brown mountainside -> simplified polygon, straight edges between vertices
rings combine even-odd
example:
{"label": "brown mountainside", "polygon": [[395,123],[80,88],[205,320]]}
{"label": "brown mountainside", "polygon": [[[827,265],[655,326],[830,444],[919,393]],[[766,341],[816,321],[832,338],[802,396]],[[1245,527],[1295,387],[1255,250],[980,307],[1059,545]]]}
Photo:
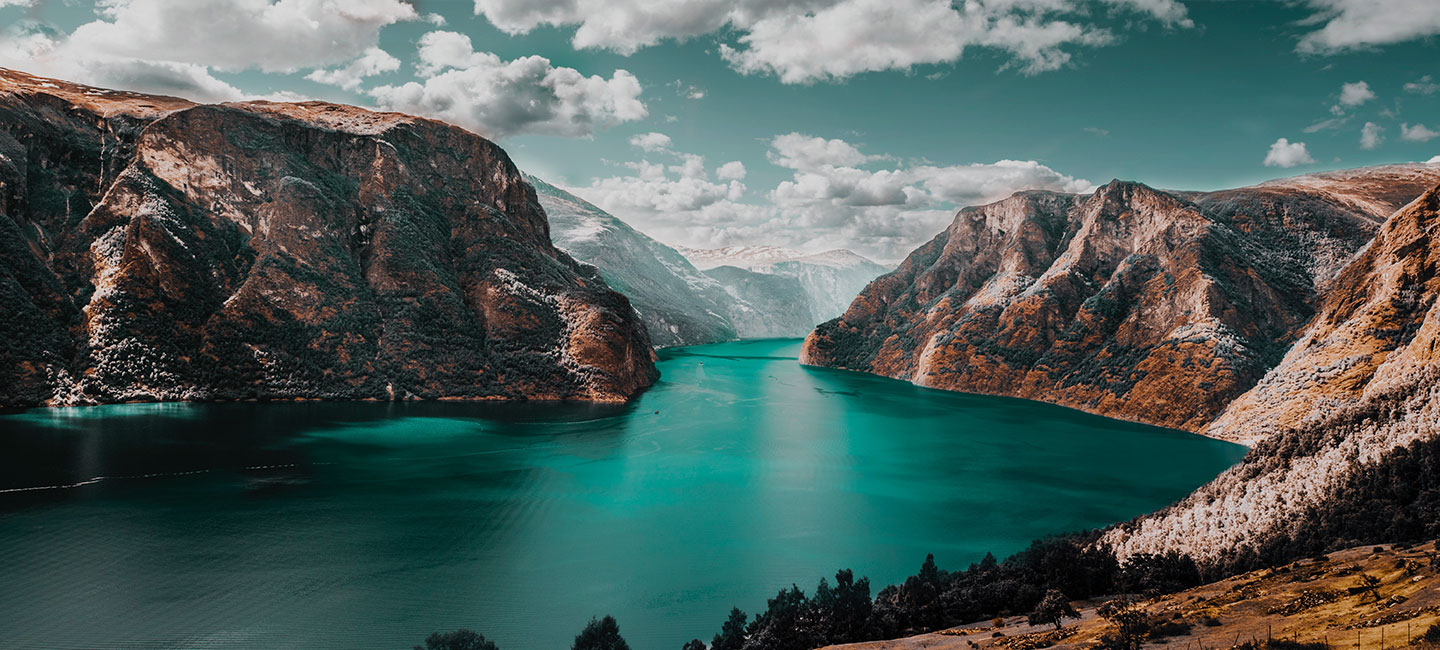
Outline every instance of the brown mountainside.
{"label": "brown mountainside", "polygon": [[0,404],[66,404],[157,399],[328,398],[504,398],[625,400],[655,379],[648,337],[627,300],[551,244],[544,211],[503,150],[482,137],[440,122],[325,103],[196,105],[182,100],[89,88],[0,69],[0,362]]}
{"label": "brown mountainside", "polygon": [[1315,550],[1305,545],[1386,534],[1387,530],[1434,527],[1437,504],[1425,487],[1439,469],[1434,466],[1434,453],[1440,442],[1440,189],[1438,185],[1387,220],[1369,246],[1338,276],[1312,323],[1274,371],[1229,407],[1210,428],[1214,435],[1260,441],[1241,463],[1171,508],[1109,531],[1105,541],[1125,556],[1140,552],[1179,550],[1208,565],[1246,564],[1247,557],[1271,558]]}
{"label": "brown mountainside", "polygon": [[1052,402],[1114,417],[1199,431],[1274,366],[1316,311],[1322,293],[1344,263],[1370,239],[1387,214],[1440,180],[1440,166],[1399,165],[1277,181],[1243,189],[1207,193],[1158,191],[1137,183],[1114,181],[1089,196],[1024,191],[997,203],[961,210],[947,230],[913,253],[896,271],[873,282],[839,319],[822,324],[806,341],[802,361],[809,364],[872,372],[931,387],[1020,397]]}

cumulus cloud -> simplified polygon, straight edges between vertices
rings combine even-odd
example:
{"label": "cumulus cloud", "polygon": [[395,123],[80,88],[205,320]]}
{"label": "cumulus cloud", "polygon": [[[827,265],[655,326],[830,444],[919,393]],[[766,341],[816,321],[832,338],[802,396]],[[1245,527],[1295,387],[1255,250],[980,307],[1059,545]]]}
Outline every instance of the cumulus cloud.
{"label": "cumulus cloud", "polygon": [[201,3],[190,0],[111,0],[102,4],[101,19],[78,27],[68,39],[75,48],[93,54],[203,65],[222,70],[241,70],[251,68],[283,72],[324,66],[354,60],[376,45],[381,27],[420,18],[411,3],[400,0],[215,0]]}
{"label": "cumulus cloud", "polygon": [[347,65],[333,70],[315,70],[305,77],[318,83],[338,86],[346,90],[355,90],[360,86],[365,78],[387,72],[394,72],[400,68],[401,61],[378,47],[370,47],[362,55]]}
{"label": "cumulus cloud", "polygon": [[1339,105],[1346,107],[1353,107],[1358,106],[1372,99],[1376,96],[1365,81],[1360,81],[1351,83],[1343,83],[1339,98]]}
{"label": "cumulus cloud", "polygon": [[1440,164],[1440,154],[1431,158],[1427,162],[1426,160],[1427,164]]}
{"label": "cumulus cloud", "polygon": [[1028,74],[1061,68],[1071,60],[1070,49],[1106,45],[1117,40],[1111,30],[1094,24],[1095,7],[1141,15],[1171,27],[1186,28],[1194,26],[1184,5],[1176,0],[970,0],[959,4],[948,0],[753,0],[673,0],[665,3],[640,0],[475,0],[475,10],[505,32],[522,33],[543,25],[576,27],[571,43],[578,48],[603,48],[626,54],[667,39],[685,39],[729,28],[738,35],[736,44],[723,43],[719,53],[740,72],[777,75],[785,84],[835,80],[870,71],[908,68],[918,64],[954,62],[971,46],[1007,52],[1013,66]]}
{"label": "cumulus cloud", "polygon": [[609,79],[597,75],[587,76],[572,68],[553,66],[546,57],[532,56],[506,61],[491,53],[474,51],[468,36],[454,32],[434,31],[421,37],[418,68],[425,81],[376,87],[368,92],[384,108],[429,116],[448,121],[492,137],[503,137],[519,133],[539,133],[577,137],[591,136],[600,129],[646,117],[649,111],[639,98],[642,88],[637,78],[626,70],[616,70]]}
{"label": "cumulus cloud", "polygon": [[1306,164],[1311,164],[1315,162],[1311,156],[1305,143],[1301,142],[1292,142],[1283,137],[1276,140],[1270,147],[1263,161],[1264,166],[1288,168]]}
{"label": "cumulus cloud", "polygon": [[1425,142],[1440,136],[1440,132],[1434,131],[1422,124],[1402,124],[1401,129],[1401,136],[1403,140],[1418,142]]}
{"label": "cumulus cloud", "polygon": [[668,149],[672,146],[672,141],[669,136],[658,132],[651,132],[632,136],[629,140],[630,145],[647,152],[656,152]]}
{"label": "cumulus cloud", "polygon": [[707,247],[762,242],[806,249],[846,247],[883,259],[899,258],[943,228],[959,206],[995,201],[1023,189],[1046,189],[1068,192],[1092,192],[1095,184],[1059,173],[1035,161],[1009,161],[967,165],[899,164],[892,156],[868,154],[845,140],[790,133],[771,138],[769,162],[792,172],[792,176],[762,196],[769,203],[757,203],[740,182],[748,171],[740,161],[727,162],[711,172],[702,157],[670,150],[660,151],[663,162],[648,160],[625,164],[630,174],[597,179],[574,191],[659,239],[690,246]]}
{"label": "cumulus cloud", "polygon": [[747,174],[747,170],[741,161],[730,161],[720,166],[716,171],[717,178],[724,180],[743,180]]}
{"label": "cumulus cloud", "polygon": [[1408,41],[1440,34],[1440,4],[1432,0],[1305,0],[1315,13],[1306,23],[1321,25],[1318,29],[1303,36],[1297,45],[1297,51],[1304,53],[1326,54]]}
{"label": "cumulus cloud", "polygon": [[831,167],[857,166],[874,158],[861,153],[854,145],[839,139],[827,139],[793,132],[777,136],[772,139],[770,152],[766,155],[771,162],[781,167],[805,171]]}
{"label": "cumulus cloud", "polygon": [[1360,145],[1363,149],[1372,150],[1378,147],[1384,140],[1384,128],[1372,122],[1366,122],[1362,128],[1361,132]]}
{"label": "cumulus cloud", "polygon": [[145,60],[128,57],[97,57],[71,47],[62,36],[38,24],[26,21],[12,25],[0,40],[0,66],[24,70],[30,73],[54,77],[96,86],[127,89],[139,92],[180,96],[200,101],[220,102],[243,99],[245,95],[239,89],[211,75],[206,67],[195,64]]}
{"label": "cumulus cloud", "polygon": [[[291,72],[310,69],[310,79],[354,90],[366,76],[396,69],[399,63],[376,46],[381,28],[398,22],[422,19],[407,0],[220,0],[202,3],[185,0],[107,0],[98,4],[99,18],[64,34],[29,20],[12,25],[0,39],[0,64],[87,84],[146,92],[178,95],[199,101],[226,101],[246,98],[246,94],[215,76],[214,71],[257,69],[269,72]],[[340,63],[340,68],[322,69]]]}
{"label": "cumulus cloud", "polygon": [[703,157],[680,153],[670,153],[678,162],[671,164],[642,160],[624,165],[633,172],[628,175],[594,179],[589,187],[583,189],[582,195],[592,202],[611,212],[637,219],[640,225],[653,225],[655,216],[695,213],[723,201],[734,202],[745,196],[746,187],[736,179],[711,180]]}
{"label": "cumulus cloud", "polygon": [[1429,95],[1440,91],[1440,83],[1436,83],[1430,75],[1425,75],[1416,81],[1404,84],[1403,88],[1406,93]]}

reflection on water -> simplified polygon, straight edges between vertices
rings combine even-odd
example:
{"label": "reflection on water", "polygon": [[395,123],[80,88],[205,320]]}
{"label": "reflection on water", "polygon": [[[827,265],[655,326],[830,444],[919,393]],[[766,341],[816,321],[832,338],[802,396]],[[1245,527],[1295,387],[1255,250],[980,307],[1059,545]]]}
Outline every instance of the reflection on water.
{"label": "reflection on water", "polygon": [[732,604],[752,612],[783,585],[807,585],[847,565],[882,585],[913,572],[928,551],[948,567],[1015,550],[1037,536],[1117,521],[1170,502],[1240,458],[1239,446],[1020,401],[931,391],[876,377],[799,367],[797,341],[755,341],[662,352],[662,381],[633,405],[417,403],[156,404],[33,410],[0,417],[0,647],[404,648],[443,628],[475,627],[509,650],[562,649],[591,615],[612,613],[636,650],[672,650],[690,638],[713,635]]}

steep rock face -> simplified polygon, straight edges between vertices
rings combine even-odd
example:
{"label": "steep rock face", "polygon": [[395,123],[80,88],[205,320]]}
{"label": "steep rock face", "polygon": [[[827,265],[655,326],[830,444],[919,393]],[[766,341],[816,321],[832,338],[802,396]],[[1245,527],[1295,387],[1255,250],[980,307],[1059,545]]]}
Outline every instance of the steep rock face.
{"label": "steep rock face", "polygon": [[764,338],[801,337],[810,331],[816,321],[809,307],[808,293],[800,282],[792,277],[760,273],[732,266],[720,266],[704,271],[705,275],[719,283],[731,299],[720,304],[741,338]]}
{"label": "steep rock face", "polygon": [[1182,551],[1215,566],[1246,566],[1247,560],[1324,551],[1316,544],[1339,544],[1418,519],[1433,523],[1435,503],[1420,503],[1416,462],[1440,441],[1440,248],[1440,189],[1438,185],[1387,220],[1373,241],[1336,278],[1319,311],[1281,363],[1256,386],[1229,406],[1211,428],[1219,436],[1260,440],[1243,462],[1173,507],[1111,531],[1104,540],[1124,556],[1139,552]]}
{"label": "steep rock face", "polygon": [[7,249],[0,263],[0,339],[0,401],[9,404],[69,404],[153,399],[376,398],[628,399],[656,378],[648,338],[625,297],[551,245],[545,213],[503,150],[481,137],[439,122],[322,103],[195,105],[179,100],[94,89],[0,70],[0,223]]}
{"label": "steep rock face", "polygon": [[[1022,397],[1061,404],[1109,416],[1198,431],[1274,366],[1314,312],[1319,289],[1331,282],[1339,265],[1368,240],[1391,203],[1440,179],[1440,168],[1415,165],[1361,170],[1343,178],[1304,177],[1245,189],[1211,193],[1163,193],[1136,183],[1112,182],[1089,197],[1026,191],[1000,202],[961,211],[948,229],[912,254],[897,270],[874,281],[839,319],[822,324],[808,338],[801,356],[804,363],[872,372],[932,387]],[[1387,190],[1357,191],[1377,177]]]}
{"label": "steep rock face", "polygon": [[771,246],[740,246],[711,249],[681,249],[682,253],[700,269],[711,269],[722,266],[730,266],[758,273],[795,278],[804,290],[809,307],[816,323],[835,318],[842,314],[857,294],[872,280],[886,272],[887,268],[849,250],[834,250],[808,255],[793,250]]}
{"label": "steep rock face", "polygon": [[694,345],[735,339],[739,335],[725,314],[732,300],[718,282],[702,273],[677,251],[643,234],[598,207],[532,176],[527,176],[548,216],[554,243],[579,260],[596,267],[609,286],[626,295],[639,313],[649,332],[652,343],[658,346]]}

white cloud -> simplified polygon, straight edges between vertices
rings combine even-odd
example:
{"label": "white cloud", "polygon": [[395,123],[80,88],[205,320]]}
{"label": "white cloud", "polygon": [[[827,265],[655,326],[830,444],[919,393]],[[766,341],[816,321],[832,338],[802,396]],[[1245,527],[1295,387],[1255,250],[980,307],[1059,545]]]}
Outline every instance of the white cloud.
{"label": "white cloud", "polygon": [[1302,142],[1291,143],[1283,137],[1276,140],[1270,147],[1264,159],[1263,164],[1269,166],[1288,168],[1306,164],[1311,164],[1315,162],[1308,151],[1306,144]]}
{"label": "white cloud", "polygon": [[685,39],[729,28],[738,34],[737,44],[722,43],[720,53],[734,68],[746,73],[774,74],[787,84],[842,79],[861,72],[909,68],[917,64],[954,62],[971,46],[1008,52],[1012,66],[1030,74],[1063,67],[1071,60],[1069,49],[1110,44],[1116,39],[1108,29],[1092,24],[1096,7],[1107,7],[1113,11],[1137,13],[1171,27],[1193,27],[1185,6],[1175,0],[1018,0],[953,2],[949,0],[742,0],[673,0],[665,2],[638,0],[475,0],[475,10],[507,33],[524,33],[542,25],[577,27],[571,42],[577,48],[605,48],[627,55],[666,39]]}
{"label": "white cloud", "polygon": [[1436,155],[1428,160],[1426,164],[1440,164],[1440,155]]}
{"label": "white cloud", "polygon": [[102,4],[102,19],[78,27],[68,39],[75,49],[97,57],[101,55],[203,65],[222,70],[258,69],[285,72],[351,61],[377,45],[379,30],[387,25],[421,18],[410,3],[402,0],[216,0],[198,3],[192,0],[110,0]]}
{"label": "white cloud", "polygon": [[1358,106],[1372,99],[1376,96],[1365,81],[1360,81],[1351,83],[1343,83],[1339,98],[1339,104],[1346,107],[1351,107]]}
{"label": "white cloud", "polygon": [[348,65],[332,70],[316,70],[307,75],[305,78],[319,83],[338,86],[346,90],[356,90],[366,78],[381,73],[397,71],[400,67],[401,61],[378,47],[372,47]]}
{"label": "white cloud", "polygon": [[[1055,19],[1049,20],[973,2],[957,6],[946,0],[849,0],[805,15],[783,14],[764,18],[747,27],[748,32],[739,38],[740,47],[721,46],[722,56],[741,73],[775,74],[785,84],[842,79],[863,72],[910,68],[919,64],[951,62],[959,59],[967,47],[987,47],[1007,51],[1021,71],[1031,74],[1061,68],[1071,60],[1066,46],[1098,46],[1113,42],[1113,36],[1102,28]],[[1041,9],[1036,3],[1021,1],[1032,9]]]}
{"label": "white cloud", "polygon": [[1440,92],[1440,83],[1436,83],[1430,75],[1425,75],[1416,81],[1406,83],[1403,87],[1404,91],[1408,93],[1429,95]]}
{"label": "white cloud", "polygon": [[[144,92],[178,95],[198,101],[242,100],[247,95],[214,75],[211,70],[232,71],[255,68],[274,73],[313,69],[310,79],[354,90],[365,76],[395,69],[399,63],[376,47],[379,31],[387,25],[421,18],[410,3],[404,0],[224,0],[200,3],[188,0],[108,0],[98,3],[99,19],[81,25],[67,36],[26,20],[11,26],[0,40],[0,65],[88,84]],[[334,64],[348,64],[333,70],[317,69]]]}
{"label": "white cloud", "polygon": [[1093,183],[1064,175],[1034,161],[1003,161],[987,164],[940,166],[930,164],[889,165],[887,169],[865,169],[860,166],[895,159],[884,155],[868,155],[849,142],[792,133],[772,138],[769,160],[793,171],[793,176],[765,194],[769,205],[745,202],[746,188],[739,183],[747,171],[739,161],[728,162],[713,171],[713,182],[702,157],[671,151],[663,152],[675,165],[647,160],[626,164],[630,175],[594,179],[590,185],[573,191],[661,240],[697,247],[766,243],[808,250],[845,247],[882,259],[899,258],[946,226],[958,206],[997,200],[1023,189],[1047,189],[1069,192],[1093,192]]}
{"label": "white cloud", "polygon": [[541,133],[585,138],[606,127],[647,117],[649,111],[639,97],[643,89],[634,75],[624,70],[616,70],[609,79],[596,75],[587,77],[572,68],[553,66],[548,59],[536,55],[505,62],[493,53],[475,52],[468,37],[454,32],[435,31],[421,37],[418,69],[428,77],[422,82],[409,82],[399,86],[385,85],[368,91],[385,108],[439,118],[495,138],[520,133]]}
{"label": "white cloud", "polygon": [[782,167],[798,170],[813,170],[827,167],[860,165],[874,158],[861,153],[856,147],[840,139],[827,139],[793,132],[773,137],[768,157],[772,163]]}
{"label": "white cloud", "polygon": [[1383,132],[1384,128],[1372,122],[1366,122],[1362,128],[1361,132],[1360,145],[1363,149],[1372,150],[1378,147],[1384,140]]}
{"label": "white cloud", "polygon": [[233,86],[212,76],[204,66],[184,63],[147,61],[128,57],[93,57],[68,46],[62,37],[32,23],[21,23],[10,27],[0,40],[0,66],[24,70],[31,73],[102,87],[119,88],[148,93],[180,96],[200,101],[231,101],[243,99],[245,94]]}
{"label": "white cloud", "polygon": [[1418,142],[1425,142],[1440,136],[1440,132],[1432,130],[1422,124],[1402,124],[1401,129],[1401,136],[1403,140]]}
{"label": "white cloud", "polygon": [[702,99],[706,96],[706,92],[701,88],[693,84],[688,84],[680,80],[676,80],[666,84],[674,89],[679,96],[686,99],[697,100]]}
{"label": "white cloud", "polygon": [[34,4],[34,0],[0,0],[0,8],[11,6],[30,6]]}
{"label": "white cloud", "polygon": [[647,152],[656,152],[668,149],[672,146],[672,141],[669,136],[658,132],[651,132],[632,136],[629,140],[630,145]]}
{"label": "white cloud", "polygon": [[741,161],[730,161],[720,166],[716,171],[717,178],[724,180],[743,180],[747,174],[747,170]]}
{"label": "white cloud", "polygon": [[1440,34],[1440,3],[1433,0],[1305,0],[1315,13],[1306,23],[1324,25],[1302,37],[1297,46],[1299,52],[1324,54],[1409,41]]}
{"label": "white cloud", "polygon": [[1351,118],[1349,115],[1320,120],[1302,129],[1304,133],[1313,133],[1325,130],[1331,130],[1340,128],[1347,124]]}
{"label": "white cloud", "polygon": [[722,201],[738,201],[745,195],[746,187],[737,180],[710,181],[702,157],[685,154],[674,154],[682,160],[681,164],[669,165],[645,160],[625,165],[633,171],[632,175],[594,179],[589,187],[584,189],[582,195],[603,208],[617,214],[638,217],[639,225],[651,222],[655,216],[697,212]]}

